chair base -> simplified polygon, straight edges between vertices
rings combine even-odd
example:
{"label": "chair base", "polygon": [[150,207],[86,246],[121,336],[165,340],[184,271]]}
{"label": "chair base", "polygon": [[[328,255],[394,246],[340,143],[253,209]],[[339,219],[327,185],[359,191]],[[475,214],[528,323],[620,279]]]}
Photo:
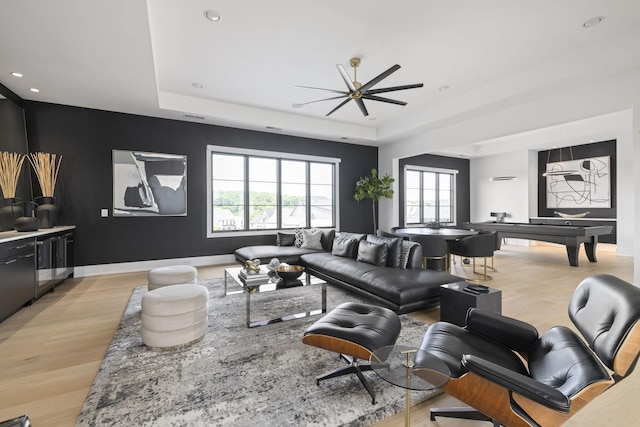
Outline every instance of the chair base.
{"label": "chair base", "polygon": [[494,427],[499,427],[500,423],[488,417],[471,407],[451,407],[447,408],[434,408],[430,410],[430,421],[434,422],[436,417],[441,417],[474,420],[492,422]]}
{"label": "chair base", "polygon": [[[498,270],[487,264],[487,257],[483,257],[484,259],[484,264],[476,265],[476,258],[462,257],[461,255],[463,270],[465,265],[472,264],[472,271],[475,277],[475,278],[464,277],[460,276],[465,280],[472,283],[481,283],[493,280],[493,277],[487,274],[487,269],[490,269],[494,271]],[[455,259],[455,255],[452,255],[452,264],[456,265]],[[476,267],[483,267],[483,271],[477,271]],[[491,256],[492,263],[493,265],[493,259]]]}
{"label": "chair base", "polygon": [[316,377],[316,384],[319,385],[320,381],[345,375],[352,374],[356,374],[368,392],[372,399],[372,404],[375,404],[375,394],[372,387],[362,373],[364,371],[370,371],[372,368],[369,362],[361,362],[357,359],[347,355],[339,354],[340,358],[345,360],[348,364],[348,365],[336,369]]}

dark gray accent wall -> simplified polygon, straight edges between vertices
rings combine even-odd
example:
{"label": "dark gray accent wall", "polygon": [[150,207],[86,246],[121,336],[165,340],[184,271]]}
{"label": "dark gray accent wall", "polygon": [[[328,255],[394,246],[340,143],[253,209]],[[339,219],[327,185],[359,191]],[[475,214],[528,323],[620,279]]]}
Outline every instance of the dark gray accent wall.
{"label": "dark gray accent wall", "polygon": [[[61,223],[76,225],[76,262],[78,266],[172,258],[207,256],[233,253],[236,248],[250,244],[275,244],[275,237],[267,236],[224,238],[206,238],[206,146],[209,144],[341,158],[339,179],[340,229],[361,233],[370,232],[373,226],[370,205],[353,200],[355,181],[377,166],[378,150],[374,147],[303,138],[195,123],[155,118],[44,103],[25,101],[25,109],[30,151],[42,151],[62,155],[63,159],[55,195],[61,208]],[[111,216],[112,204],[112,149],[136,150],[187,155],[188,216],[184,217],[140,217],[124,218]],[[107,218],[100,217],[100,209],[108,208],[111,215]],[[34,196],[39,196],[38,189],[34,188]]]}
{"label": "dark gray accent wall", "polygon": [[[24,154],[28,152],[24,113],[23,109],[20,104],[13,101],[16,97],[6,98],[0,97],[0,151]],[[16,189],[16,201],[27,201],[32,200],[30,176],[28,162],[25,158]],[[11,94],[6,87],[0,85],[0,93],[6,96]],[[5,197],[0,188],[0,199]],[[2,203],[0,200],[0,207]]]}
{"label": "dark gray accent wall", "polygon": [[542,176],[546,169],[546,163],[551,162],[574,160],[605,156],[610,156],[611,208],[561,208],[562,212],[570,214],[575,214],[589,211],[587,217],[600,218],[617,218],[617,196],[616,192],[617,184],[617,169],[616,140],[608,141],[572,146],[570,151],[569,148],[538,151],[538,217],[559,217],[553,213],[558,209],[552,208],[547,208],[546,199],[546,178]]}
{"label": "dark gray accent wall", "polygon": [[405,165],[411,165],[454,170],[459,170],[456,180],[456,222],[460,227],[465,222],[470,221],[470,183],[469,160],[465,159],[425,154],[399,160],[400,175],[399,180],[400,198],[399,202],[400,206],[400,222],[399,226],[404,226],[404,169]]}

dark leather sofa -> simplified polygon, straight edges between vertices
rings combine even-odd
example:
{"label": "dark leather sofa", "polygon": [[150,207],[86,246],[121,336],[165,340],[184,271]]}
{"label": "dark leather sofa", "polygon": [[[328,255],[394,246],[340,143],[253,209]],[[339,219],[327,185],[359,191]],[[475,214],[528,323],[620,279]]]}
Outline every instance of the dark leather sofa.
{"label": "dark leather sofa", "polygon": [[[358,253],[352,253],[347,256],[338,256],[333,248],[334,235],[331,231],[323,231],[322,249],[312,249],[303,247],[270,245],[250,246],[240,248],[235,251],[235,259],[242,265],[248,260],[260,259],[261,263],[268,263],[273,258],[278,258],[280,262],[303,265],[309,273],[335,285],[341,286],[366,297],[401,314],[410,312],[438,305],[440,300],[440,285],[464,280],[447,273],[422,268],[422,246],[413,242],[405,242],[405,255],[401,258],[404,265],[393,266],[395,261],[391,261],[383,266],[358,260]],[[337,238],[348,238],[363,241],[371,240],[379,244],[390,238],[364,234],[346,233],[336,233]],[[402,237],[396,237],[402,243]]]}

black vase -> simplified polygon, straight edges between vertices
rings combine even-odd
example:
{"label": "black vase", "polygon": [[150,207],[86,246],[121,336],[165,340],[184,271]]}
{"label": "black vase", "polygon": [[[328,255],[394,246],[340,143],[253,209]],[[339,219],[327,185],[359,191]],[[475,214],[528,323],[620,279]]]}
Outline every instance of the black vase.
{"label": "black vase", "polygon": [[55,204],[55,198],[51,197],[41,197],[37,199],[38,205],[36,208],[36,217],[40,222],[40,228],[51,228],[57,225],[58,217],[58,212],[59,208]]}
{"label": "black vase", "polygon": [[13,230],[13,224],[17,218],[23,216],[23,210],[21,202],[16,202],[16,198],[4,198],[0,203],[3,207],[0,207],[0,231]]}

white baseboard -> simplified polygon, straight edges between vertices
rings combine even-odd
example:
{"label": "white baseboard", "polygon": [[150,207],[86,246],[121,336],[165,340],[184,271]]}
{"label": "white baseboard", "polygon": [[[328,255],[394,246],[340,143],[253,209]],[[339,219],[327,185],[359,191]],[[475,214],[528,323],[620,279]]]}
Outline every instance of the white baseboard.
{"label": "white baseboard", "polygon": [[74,277],[83,277],[110,274],[126,273],[148,271],[154,268],[169,265],[180,265],[203,266],[220,265],[233,263],[236,260],[232,254],[220,255],[201,257],[182,258],[120,263],[83,266],[76,266],[74,269]]}

